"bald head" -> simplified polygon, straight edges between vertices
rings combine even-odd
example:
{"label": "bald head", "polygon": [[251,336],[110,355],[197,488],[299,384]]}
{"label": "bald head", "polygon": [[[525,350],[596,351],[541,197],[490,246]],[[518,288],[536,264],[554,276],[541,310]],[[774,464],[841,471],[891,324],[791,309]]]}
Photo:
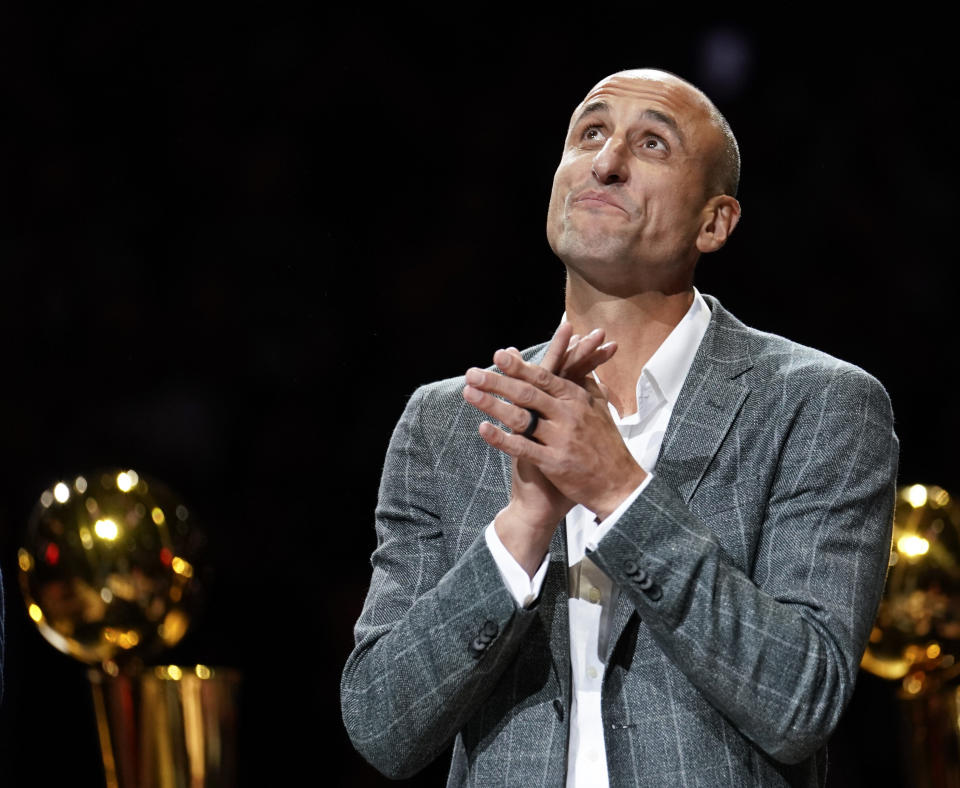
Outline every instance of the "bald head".
{"label": "bald head", "polygon": [[699,104],[715,134],[715,148],[709,162],[709,171],[706,178],[707,189],[710,194],[725,194],[736,197],[739,187],[741,162],[738,144],[729,123],[705,93],[691,83],[670,72],[651,68],[641,68],[621,71],[611,75],[600,81],[590,92],[591,94],[604,83],[614,78],[638,79],[667,84],[689,94],[694,103]]}
{"label": "bald head", "polygon": [[651,68],[616,73],[599,82],[575,109],[555,176],[547,219],[547,236],[553,250],[572,272],[611,292],[632,292],[648,288],[687,288],[700,255],[720,249],[737,224],[741,211],[735,196],[740,165],[735,141],[723,116],[700,90],[672,74]]}

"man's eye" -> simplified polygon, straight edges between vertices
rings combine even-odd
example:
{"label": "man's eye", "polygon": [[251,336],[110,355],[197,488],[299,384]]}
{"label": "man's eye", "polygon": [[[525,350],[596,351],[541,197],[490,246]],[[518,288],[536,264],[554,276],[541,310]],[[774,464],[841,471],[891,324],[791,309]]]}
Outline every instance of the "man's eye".
{"label": "man's eye", "polygon": [[586,141],[602,141],[604,138],[604,134],[602,128],[598,126],[590,126],[583,132],[582,139]]}
{"label": "man's eye", "polygon": [[650,136],[644,139],[642,143],[642,147],[650,150],[665,151],[669,150],[666,144],[660,137]]}

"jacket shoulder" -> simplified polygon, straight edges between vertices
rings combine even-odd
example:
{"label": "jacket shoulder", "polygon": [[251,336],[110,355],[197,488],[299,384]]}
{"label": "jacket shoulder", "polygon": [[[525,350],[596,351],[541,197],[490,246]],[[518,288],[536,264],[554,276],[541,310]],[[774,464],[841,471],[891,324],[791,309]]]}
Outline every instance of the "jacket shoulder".
{"label": "jacket shoulder", "polygon": [[777,383],[788,379],[797,384],[816,387],[842,379],[847,384],[871,389],[875,387],[885,392],[883,386],[873,375],[857,365],[817,349],[775,334],[750,327],[723,308],[715,298],[708,297],[712,311],[711,326],[714,330],[714,345],[736,345],[749,362],[751,379],[759,383]]}

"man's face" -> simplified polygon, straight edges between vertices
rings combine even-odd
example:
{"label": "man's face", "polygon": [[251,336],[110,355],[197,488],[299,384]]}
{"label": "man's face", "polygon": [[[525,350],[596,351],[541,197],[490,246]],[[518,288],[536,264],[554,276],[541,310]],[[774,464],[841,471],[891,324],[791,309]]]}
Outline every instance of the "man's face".
{"label": "man's face", "polygon": [[619,266],[618,278],[629,277],[639,267],[654,271],[692,269],[698,256],[697,238],[707,200],[707,178],[722,139],[700,94],[678,78],[656,71],[634,71],[613,75],[595,86],[573,114],[561,161],[555,175],[548,214],[547,235],[554,252],[572,269],[599,273],[598,264]]}

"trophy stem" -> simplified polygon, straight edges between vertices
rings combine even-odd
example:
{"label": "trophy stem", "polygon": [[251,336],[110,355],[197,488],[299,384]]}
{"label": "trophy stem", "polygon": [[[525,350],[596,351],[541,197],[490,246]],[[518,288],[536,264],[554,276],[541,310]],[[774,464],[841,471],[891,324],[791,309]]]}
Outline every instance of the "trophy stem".
{"label": "trophy stem", "polygon": [[106,710],[102,685],[94,676],[95,671],[90,671],[90,680],[97,725],[97,729],[104,767],[106,788],[119,788],[116,771],[116,766],[113,754],[113,746],[110,735],[110,725]]}
{"label": "trophy stem", "polygon": [[88,673],[92,688],[107,788],[124,788],[136,785],[139,768],[139,754],[136,736],[136,708],[138,704],[136,679],[126,674],[110,676],[97,669],[91,669]]}
{"label": "trophy stem", "polygon": [[236,783],[236,738],[239,677],[237,671],[209,668],[199,665],[194,668],[171,666],[144,669],[137,673],[111,676],[96,668],[89,671],[107,788],[228,788]]}

